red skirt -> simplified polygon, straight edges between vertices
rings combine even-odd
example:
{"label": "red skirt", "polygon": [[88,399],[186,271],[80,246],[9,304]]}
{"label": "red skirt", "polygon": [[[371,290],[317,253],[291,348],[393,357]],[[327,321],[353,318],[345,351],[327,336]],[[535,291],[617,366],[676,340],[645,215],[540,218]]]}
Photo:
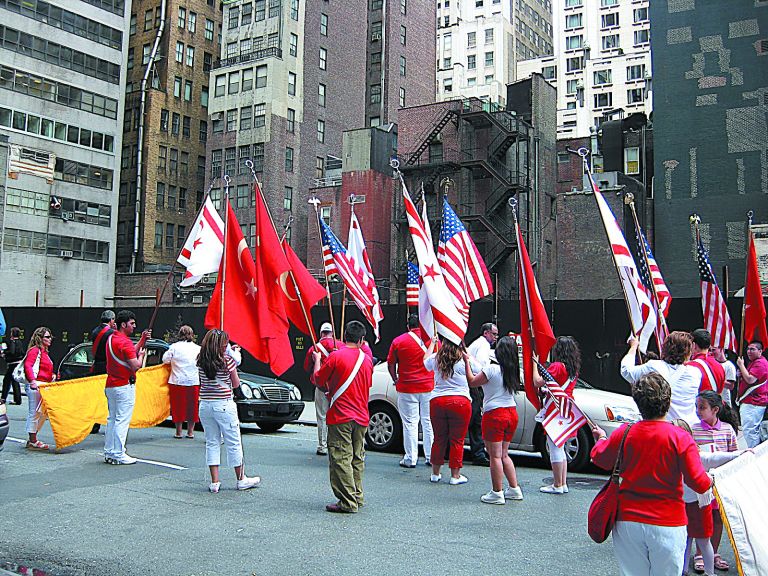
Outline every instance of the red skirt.
{"label": "red skirt", "polygon": [[713,521],[711,504],[703,508],[699,507],[698,502],[694,502],[685,504],[688,521],[687,532],[689,538],[710,538],[713,533]]}
{"label": "red skirt", "polygon": [[182,386],[169,384],[171,412],[171,416],[174,423],[185,422],[183,421],[199,422],[198,412],[199,386]]}

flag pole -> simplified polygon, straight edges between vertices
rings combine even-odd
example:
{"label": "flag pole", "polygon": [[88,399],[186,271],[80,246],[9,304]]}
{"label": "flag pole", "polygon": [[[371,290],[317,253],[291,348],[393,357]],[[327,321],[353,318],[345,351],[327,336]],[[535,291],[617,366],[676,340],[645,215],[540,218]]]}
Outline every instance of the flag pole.
{"label": "flag pole", "polygon": [[325,266],[325,260],[323,255],[322,232],[320,226],[320,218],[319,207],[320,201],[315,195],[307,201],[309,204],[313,205],[316,215],[316,222],[318,230],[318,240],[321,246],[321,257],[323,260],[323,269],[325,281],[326,292],[328,303],[330,321],[333,330],[334,348],[336,347],[336,330],[334,316],[333,312],[329,282]]}
{"label": "flag pole", "polygon": [[224,330],[225,290],[227,259],[227,245],[226,247],[228,228],[229,224],[228,220],[229,208],[229,190],[231,179],[226,173],[223,178],[225,183],[224,192],[224,204],[225,208],[224,229],[224,248],[222,258],[221,275],[222,273],[221,290],[220,317],[220,329]]}
{"label": "flag pole", "polygon": [[406,275],[405,292],[406,314],[406,322],[410,314],[410,308],[408,300],[408,275],[409,267],[408,252],[406,247],[405,252],[405,261]]}
{"label": "flag pole", "polygon": [[661,325],[662,335],[662,339],[657,333],[657,341],[660,352],[662,346],[663,338],[667,337],[669,333],[665,318],[662,311],[655,284],[653,280],[646,244],[645,237],[641,230],[637,216],[634,201],[634,195],[630,193],[625,196],[625,201],[629,206],[632,214],[638,240],[643,240],[639,243],[641,247],[641,255],[644,260],[647,271],[655,307],[656,307],[658,321]]}
{"label": "flag pole", "polygon": [[752,240],[752,233],[751,229],[754,212],[750,209],[747,213],[748,222],[747,231],[747,247],[745,263],[745,271],[744,292],[741,313],[741,321],[739,345],[739,356],[741,357],[743,353],[745,334],[746,305],[747,287],[747,278],[749,269],[750,247]]}
{"label": "flag pole", "polygon": [[[170,283],[180,255],[189,238],[193,232],[193,229],[190,229],[180,250],[170,269],[162,288],[156,298],[155,306],[147,329],[151,330],[154,324],[160,305],[160,303],[165,292]],[[203,199],[201,206],[196,215],[195,221],[196,223],[204,208],[206,200],[209,196],[216,179],[215,177],[211,182]]]}
{"label": "flag pole", "polygon": [[[523,284],[525,292],[525,296],[528,319],[528,326],[525,328],[528,330],[532,345],[532,355],[536,362],[535,349],[536,351],[535,337],[535,333],[533,329],[533,323],[530,296],[528,292],[528,283],[525,275],[524,266],[520,265],[518,270],[519,274],[523,276]],[[521,253],[520,248],[520,236],[521,236],[517,214],[517,201],[513,196],[508,202],[512,212],[515,230],[515,236],[518,252],[518,262],[520,261],[519,254]]]}

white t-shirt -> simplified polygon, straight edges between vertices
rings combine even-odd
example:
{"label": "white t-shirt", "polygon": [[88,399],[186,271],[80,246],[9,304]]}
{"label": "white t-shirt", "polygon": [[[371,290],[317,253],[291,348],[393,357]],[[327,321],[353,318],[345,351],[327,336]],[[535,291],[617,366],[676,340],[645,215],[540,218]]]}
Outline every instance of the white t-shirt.
{"label": "white t-shirt", "polygon": [[171,374],[168,381],[171,384],[179,386],[197,386],[200,384],[197,364],[197,360],[200,350],[200,346],[190,341],[180,341],[171,345],[169,349],[163,355],[163,363],[170,363],[171,367]]}
{"label": "white t-shirt", "polygon": [[[736,382],[737,374],[736,367],[731,361],[727,360],[721,364],[724,369],[725,373],[725,380],[728,381]],[[721,396],[726,403],[730,405],[731,403],[731,390],[724,388]]]}
{"label": "white t-shirt", "polygon": [[494,362],[490,362],[482,370],[488,380],[488,382],[482,386],[484,396],[483,401],[483,413],[486,413],[497,408],[508,407],[515,407],[516,403],[513,394],[507,391],[503,384],[503,378],[500,365]]}
{"label": "white t-shirt", "polygon": [[491,345],[484,336],[481,336],[471,343],[467,349],[468,354],[474,359],[475,363],[481,367],[481,368],[487,365],[490,360],[492,350]]}
{"label": "white t-shirt", "polygon": [[440,374],[436,366],[436,354],[432,354],[424,360],[424,364],[427,370],[434,371],[435,387],[431,396],[433,398],[444,396],[463,396],[470,400],[469,388],[466,376],[465,368],[463,359],[456,363],[453,368],[453,374],[449,379],[444,379]]}

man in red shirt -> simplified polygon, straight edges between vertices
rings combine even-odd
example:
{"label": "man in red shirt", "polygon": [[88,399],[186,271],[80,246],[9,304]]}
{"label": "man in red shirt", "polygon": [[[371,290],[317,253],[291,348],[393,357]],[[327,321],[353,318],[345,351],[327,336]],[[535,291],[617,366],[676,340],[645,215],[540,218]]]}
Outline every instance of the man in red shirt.
{"label": "man in red shirt", "polygon": [[700,328],[695,330],[691,333],[692,339],[692,351],[691,360],[685,364],[695,367],[701,372],[702,376],[699,391],[712,390],[722,395],[725,384],[725,371],[721,364],[712,356],[708,353],[711,345],[711,336],[708,330]]}
{"label": "man in red shirt", "polygon": [[[333,330],[332,325],[328,322],[324,322],[320,328],[320,340],[313,346],[308,349],[304,361],[304,371],[312,374],[314,366],[314,361],[312,355],[313,351],[318,351],[321,355],[321,367],[325,362],[331,353],[338,348],[340,343],[333,336]],[[329,405],[329,400],[325,393],[318,388],[315,388],[314,399],[316,411],[316,415],[318,438],[317,455],[327,455],[327,436],[328,432],[326,417]]]}
{"label": "man in red shirt", "polygon": [[407,325],[408,331],[398,337],[392,342],[387,359],[388,369],[398,393],[397,403],[403,426],[403,439],[405,454],[399,465],[405,468],[415,468],[418,460],[418,428],[420,419],[423,432],[423,442],[426,464],[430,465],[431,448],[433,437],[429,408],[431,393],[434,387],[434,373],[424,367],[423,359],[426,349],[424,344],[417,314],[410,314]]}
{"label": "man in red shirt", "polygon": [[737,358],[736,363],[740,373],[741,381],[738,398],[740,405],[740,414],[744,438],[749,448],[753,448],[761,443],[760,427],[768,404],[768,361],[763,356],[763,343],[758,340],[752,340],[747,347],[747,355],[750,361],[748,368],[746,366],[742,357]]}
{"label": "man in red shirt", "polygon": [[344,337],[345,347],[332,353],[321,367],[321,352],[313,351],[314,365],[313,384],[327,393],[330,399],[327,415],[330,482],[338,503],[326,505],[326,511],[338,513],[356,513],[363,504],[364,439],[369,420],[368,401],[372,381],[373,365],[371,357],[362,350],[366,329],[359,321],[351,321],[346,325]]}
{"label": "man in red shirt", "polygon": [[129,337],[135,330],[136,322],[134,312],[122,309],[115,318],[116,330],[107,338],[106,351],[107,363],[106,367],[107,377],[105,392],[107,399],[109,412],[105,434],[104,458],[107,463],[117,465],[135,464],[137,460],[126,453],[125,445],[135,402],[135,374],[142,365],[145,353],[144,344],[151,334],[149,330],[143,331],[139,341],[135,346]]}

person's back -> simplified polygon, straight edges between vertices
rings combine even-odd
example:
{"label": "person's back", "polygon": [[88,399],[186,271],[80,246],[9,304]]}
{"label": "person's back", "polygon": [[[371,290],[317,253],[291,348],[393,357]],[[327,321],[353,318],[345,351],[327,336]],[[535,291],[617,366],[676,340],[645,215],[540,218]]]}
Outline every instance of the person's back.
{"label": "person's back", "polygon": [[[373,365],[370,357],[359,348],[344,347],[331,353],[326,363],[329,372],[328,383],[334,382],[336,386],[331,387],[328,391],[331,402],[327,415],[328,424],[337,424],[345,422],[354,421],[362,425],[367,426],[369,419],[368,403],[369,393],[372,381]],[[348,388],[342,393],[337,396],[340,386],[352,372],[362,354],[362,359],[360,367]]]}
{"label": "person's back", "polygon": [[388,359],[388,363],[397,362],[397,377],[396,388],[399,393],[421,393],[431,391],[434,387],[434,373],[425,368],[423,359],[426,348],[421,339],[421,330],[417,328],[400,335],[392,342]]}

